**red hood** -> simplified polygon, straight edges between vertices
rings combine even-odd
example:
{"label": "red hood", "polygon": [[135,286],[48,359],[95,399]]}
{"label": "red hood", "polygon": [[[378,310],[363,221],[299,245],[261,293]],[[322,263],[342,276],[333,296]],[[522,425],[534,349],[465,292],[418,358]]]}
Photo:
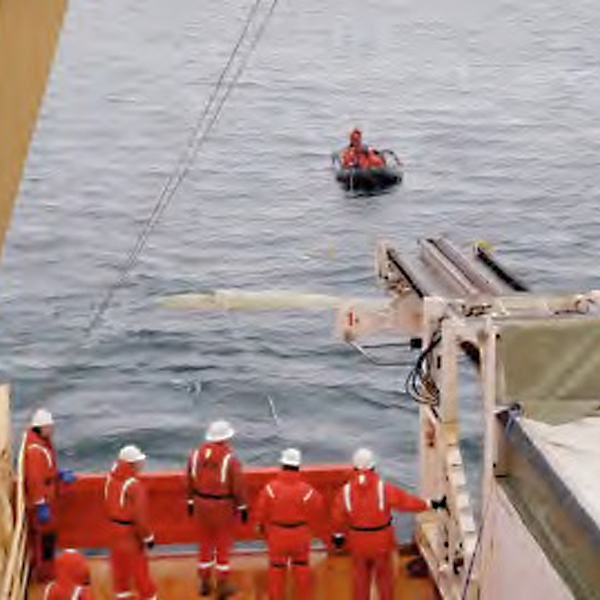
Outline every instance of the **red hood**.
{"label": "red hood", "polygon": [[83,556],[78,552],[71,550],[67,550],[58,557],[56,562],[57,582],[64,584],[85,585],[89,583],[90,577],[89,569]]}

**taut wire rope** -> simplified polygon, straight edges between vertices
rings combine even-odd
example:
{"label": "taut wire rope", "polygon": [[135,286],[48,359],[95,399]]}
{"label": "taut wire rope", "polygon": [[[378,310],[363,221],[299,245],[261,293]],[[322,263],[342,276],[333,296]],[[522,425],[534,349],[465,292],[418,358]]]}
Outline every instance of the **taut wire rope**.
{"label": "taut wire rope", "polygon": [[210,96],[188,139],[188,143],[174,169],[164,185],[151,212],[126,259],[118,269],[116,279],[108,288],[101,301],[96,308],[84,330],[84,342],[100,323],[111,303],[115,294],[124,284],[144,248],[149,237],[173,199],[177,190],[188,174],[196,157],[212,131],[232,90],[238,81],[266,28],[267,23],[274,10],[278,0],[273,0],[269,10],[239,67],[227,85],[225,93],[217,105],[207,125],[203,127],[229,71],[246,38],[260,5],[263,0],[254,0],[239,37],[223,68]]}
{"label": "taut wire rope", "polygon": [[[228,99],[243,73],[251,57],[262,38],[279,0],[273,0],[245,51],[241,56],[239,66],[224,87],[226,79],[242,49],[264,0],[254,0],[246,17],[241,31],[198,118],[195,123],[189,136],[186,145],[167,180],[161,189],[150,213],[144,221],[143,226],[126,258],[118,268],[115,279],[107,288],[101,300],[92,312],[83,330],[82,338],[68,346],[65,352],[67,366],[71,361],[71,356],[77,354],[85,345],[91,335],[103,321],[104,316],[114,300],[115,294],[126,282],[131,271],[136,264],[150,236],[166,210],[173,200],[178,189],[189,173],[195,159],[209,137],[217,122]],[[224,88],[224,92],[219,99],[219,92]]]}

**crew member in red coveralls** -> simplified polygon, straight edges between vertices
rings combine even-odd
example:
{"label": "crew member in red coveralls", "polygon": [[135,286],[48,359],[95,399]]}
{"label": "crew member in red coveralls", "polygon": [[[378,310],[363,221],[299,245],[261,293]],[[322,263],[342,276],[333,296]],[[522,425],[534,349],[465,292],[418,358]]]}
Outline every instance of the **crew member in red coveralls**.
{"label": "crew member in red coveralls", "polygon": [[320,494],[309,484],[303,480],[300,474],[301,454],[299,450],[291,448],[283,451],[281,458],[282,470],[260,493],[256,511],[256,519],[259,530],[265,532],[268,546],[269,557],[268,586],[269,600],[278,600],[284,597],[285,583],[288,567],[291,567],[295,582],[297,600],[311,600],[313,596],[309,563],[311,531],[320,522],[325,520],[323,499]]}
{"label": "crew member in red coveralls", "polygon": [[33,415],[30,428],[26,435],[24,455],[25,477],[25,498],[29,529],[30,546],[33,578],[39,581],[50,581],[54,576],[54,558],[56,542],[57,498],[59,491],[59,482],[72,483],[76,476],[70,471],[57,469],[56,454],[52,441],[52,435],[54,422],[51,413],[41,407]]}
{"label": "crew member in red coveralls", "polygon": [[362,448],[356,451],[353,458],[355,473],[351,479],[341,490],[334,503],[333,516],[336,533],[333,537],[333,544],[340,549],[346,542],[352,557],[354,600],[369,600],[372,578],[376,579],[380,600],[393,600],[393,588],[392,553],[396,545],[394,531],[392,525],[392,511],[417,512],[446,507],[446,499],[428,501],[409,494],[397,487],[381,479],[376,473],[374,455],[370,450]]}
{"label": "crew member in red coveralls", "polygon": [[156,587],[150,575],[146,550],[154,547],[154,538],[149,525],[146,493],[144,484],[137,478],[144,465],[146,457],[137,446],[127,445],[120,450],[117,461],[108,475],[104,489],[106,513],[109,519],[110,535],[110,560],[115,594],[117,599],[136,598],[131,589],[132,579],[140,600],[156,600],[157,594]]}
{"label": "crew member in red coveralls", "polygon": [[227,598],[235,593],[236,589],[228,580],[230,568],[229,561],[231,547],[233,543],[237,514],[244,524],[248,519],[245,484],[241,464],[234,454],[229,442],[236,432],[227,421],[219,420],[210,424],[205,435],[206,442],[202,444],[191,453],[187,466],[187,492],[188,512],[191,517],[195,517],[199,544],[198,570],[200,582],[200,595],[211,595],[213,589],[212,578],[213,566],[216,573],[216,593],[219,600]]}
{"label": "crew member in red coveralls", "polygon": [[44,591],[43,600],[93,600],[93,596],[90,588],[90,572],[84,557],[78,552],[74,550],[66,550],[56,559],[56,579],[47,585]]}

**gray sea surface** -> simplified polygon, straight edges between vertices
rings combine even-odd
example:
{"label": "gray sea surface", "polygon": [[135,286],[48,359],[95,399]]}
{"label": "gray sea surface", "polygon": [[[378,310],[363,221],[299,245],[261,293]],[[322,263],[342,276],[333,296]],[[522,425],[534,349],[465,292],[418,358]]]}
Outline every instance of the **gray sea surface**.
{"label": "gray sea surface", "polygon": [[[596,0],[465,1],[351,0],[344,2],[281,0],[266,32],[215,128],[104,321],[84,349],[78,346],[92,311],[114,279],[182,150],[242,27],[250,6],[248,0],[195,1],[73,0],[70,6],[0,270],[0,352],[2,377],[13,385],[15,426],[20,428],[38,403],[45,403],[57,417],[57,441],[64,464],[80,470],[106,470],[122,443],[138,443],[149,455],[149,468],[179,468],[211,419],[225,416],[238,428],[237,449],[248,464],[272,464],[285,445],[301,447],[308,461],[345,461],[357,445],[370,445],[380,457],[383,473],[415,490],[417,482],[417,416],[414,403],[401,393],[407,367],[377,369],[335,337],[331,311],[183,312],[162,308],[159,301],[166,294],[227,288],[261,291],[281,289],[339,295],[380,297],[372,271],[375,242],[384,238],[411,252],[421,236],[446,235],[462,246],[483,238],[493,244],[506,264],[538,290],[581,290],[598,287],[600,155],[600,6]],[[355,125],[362,127],[369,144],[396,149],[407,167],[403,185],[379,197],[348,197],[334,184],[329,157]],[[467,405],[462,436],[471,461],[477,460],[479,420],[476,407]],[[267,397],[272,398],[280,420],[275,424]]]}

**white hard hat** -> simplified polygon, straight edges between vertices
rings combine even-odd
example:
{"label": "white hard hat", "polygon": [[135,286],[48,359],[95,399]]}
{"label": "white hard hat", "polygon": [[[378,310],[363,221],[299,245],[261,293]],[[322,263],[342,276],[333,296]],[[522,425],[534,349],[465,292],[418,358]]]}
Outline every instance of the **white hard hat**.
{"label": "white hard hat", "polygon": [[123,447],[120,451],[118,456],[119,460],[129,463],[134,463],[142,461],[146,459],[146,455],[135,445],[128,445]]}
{"label": "white hard hat", "polygon": [[301,466],[302,456],[300,450],[293,448],[289,448],[282,451],[280,461],[282,465],[297,467]]}
{"label": "white hard hat", "polygon": [[364,448],[360,448],[354,453],[353,458],[353,464],[356,469],[361,470],[368,470],[374,468],[376,463],[374,454],[370,449]]}
{"label": "white hard hat", "polygon": [[49,411],[43,408],[41,408],[36,410],[32,417],[31,422],[31,427],[41,427],[51,425],[54,423],[52,415]]}
{"label": "white hard hat", "polygon": [[235,435],[235,431],[228,421],[223,420],[219,420],[211,423],[208,428],[205,437],[206,441],[213,442],[218,442],[230,439]]}

